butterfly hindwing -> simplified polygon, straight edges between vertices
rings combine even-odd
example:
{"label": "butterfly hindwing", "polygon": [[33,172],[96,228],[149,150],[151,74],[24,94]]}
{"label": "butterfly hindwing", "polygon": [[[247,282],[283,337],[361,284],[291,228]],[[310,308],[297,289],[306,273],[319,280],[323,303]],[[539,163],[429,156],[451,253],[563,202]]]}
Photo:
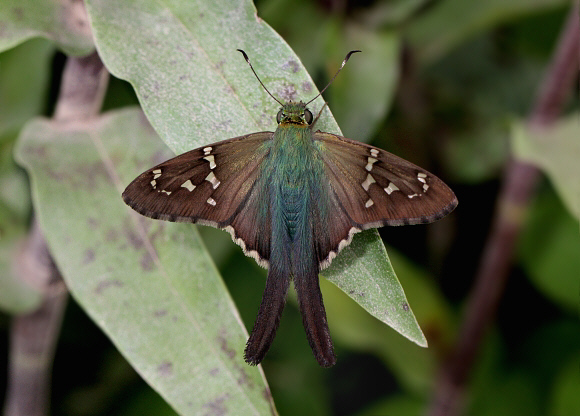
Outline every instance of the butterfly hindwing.
{"label": "butterfly hindwing", "polygon": [[262,265],[266,267],[270,249],[267,236],[270,225],[268,199],[262,197],[264,183],[260,179],[260,166],[268,155],[273,133],[269,132],[261,132],[238,137],[195,149],[160,164],[139,175],[123,192],[123,198],[126,203],[141,214],[152,218],[180,222],[198,223],[224,229],[230,232],[235,242],[241,246],[247,254],[255,258]]}

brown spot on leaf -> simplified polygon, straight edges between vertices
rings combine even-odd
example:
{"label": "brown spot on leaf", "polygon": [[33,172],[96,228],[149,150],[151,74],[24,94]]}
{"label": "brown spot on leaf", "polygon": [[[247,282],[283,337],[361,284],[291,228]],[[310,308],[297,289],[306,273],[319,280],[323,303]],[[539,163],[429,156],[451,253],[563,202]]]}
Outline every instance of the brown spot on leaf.
{"label": "brown spot on leaf", "polygon": [[149,253],[148,251],[145,251],[142,256],[140,262],[140,263],[142,270],[147,272],[153,270],[154,266],[154,261],[152,257]]}
{"label": "brown spot on leaf", "polygon": [[115,229],[110,229],[106,232],[105,237],[105,241],[109,243],[117,241],[118,237],[118,231]]}
{"label": "brown spot on leaf", "polygon": [[94,230],[98,227],[100,223],[98,219],[92,217],[88,217],[87,220],[87,224],[91,230]]}
{"label": "brown spot on leaf", "polygon": [[284,65],[284,69],[286,69],[288,68],[294,73],[298,72],[300,69],[300,65],[294,60],[290,60]]}
{"label": "brown spot on leaf", "polygon": [[124,229],[124,233],[127,240],[130,244],[135,250],[140,250],[144,245],[144,243],[142,239],[132,228],[127,227]]}
{"label": "brown spot on leaf", "polygon": [[162,317],[167,315],[168,313],[169,312],[165,309],[160,309],[155,311],[154,312],[154,316],[157,317]]}
{"label": "brown spot on leaf", "polygon": [[238,385],[242,386],[246,386],[250,388],[254,388],[254,384],[252,380],[249,376],[247,372],[246,373],[247,366],[241,366],[236,364],[235,366],[235,370],[239,373],[239,375],[236,381],[237,381]]}
{"label": "brown spot on leaf", "polygon": [[86,249],[83,256],[82,263],[84,265],[86,265],[93,262],[95,259],[95,254],[94,250],[90,249]]}
{"label": "brown spot on leaf", "polygon": [[16,7],[12,9],[13,15],[15,19],[15,20],[20,21],[24,18],[24,14],[23,9],[19,7]]}
{"label": "brown spot on leaf", "polygon": [[402,305],[403,310],[405,311],[409,311],[409,309],[410,309],[408,304],[405,302],[403,302]]}
{"label": "brown spot on leaf", "polygon": [[227,409],[224,403],[229,397],[229,393],[226,393],[203,405],[208,411],[203,414],[205,415],[212,416],[222,416],[227,414]]}
{"label": "brown spot on leaf", "polygon": [[119,287],[119,288],[124,286],[123,282],[120,281],[116,279],[110,279],[106,280],[100,281],[95,290],[96,295],[100,295],[107,289],[113,287]]}
{"label": "brown spot on leaf", "polygon": [[284,101],[295,101],[296,94],[296,90],[294,86],[292,85],[285,85],[281,91],[280,90],[279,97]]}
{"label": "brown spot on leaf", "polygon": [[157,368],[158,373],[162,376],[167,377],[171,376],[173,372],[172,367],[172,363],[169,361],[163,361]]}
{"label": "brown spot on leaf", "polygon": [[217,339],[220,345],[221,350],[231,359],[235,358],[236,353],[235,349],[229,346],[226,337],[223,335],[219,335]]}

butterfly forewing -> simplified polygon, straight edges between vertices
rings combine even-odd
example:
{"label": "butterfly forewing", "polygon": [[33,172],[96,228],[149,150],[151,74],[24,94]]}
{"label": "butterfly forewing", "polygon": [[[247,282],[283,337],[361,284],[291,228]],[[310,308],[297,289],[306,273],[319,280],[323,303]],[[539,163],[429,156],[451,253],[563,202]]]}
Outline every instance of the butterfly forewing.
{"label": "butterfly forewing", "polygon": [[270,225],[266,214],[268,210],[268,199],[262,197],[264,185],[260,177],[260,166],[269,153],[273,132],[261,132],[235,138],[216,143],[190,151],[160,164],[141,174],[124,190],[123,197],[124,201],[139,213],[152,218],[171,221],[199,223],[225,229],[231,233],[235,242],[242,246],[245,252],[258,260],[260,264],[266,265],[269,254],[269,240],[258,234],[270,229]]}
{"label": "butterfly forewing", "polygon": [[453,210],[457,204],[457,200],[450,188],[434,175],[407,161],[381,149],[328,133],[316,132],[313,136],[321,152],[327,175],[336,198],[352,221],[354,226],[364,229],[387,225],[397,225],[427,223],[441,218]]}

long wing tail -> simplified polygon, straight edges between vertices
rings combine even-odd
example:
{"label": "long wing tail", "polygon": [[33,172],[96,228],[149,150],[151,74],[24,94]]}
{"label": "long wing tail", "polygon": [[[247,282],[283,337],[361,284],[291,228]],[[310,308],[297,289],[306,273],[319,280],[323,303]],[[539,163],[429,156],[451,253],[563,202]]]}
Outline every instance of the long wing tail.
{"label": "long wing tail", "polygon": [[274,339],[280,320],[281,315],[285,305],[285,301],[290,279],[289,273],[290,269],[289,264],[284,267],[276,266],[275,262],[270,261],[268,276],[259,311],[252,331],[246,345],[245,354],[245,360],[248,364],[255,365],[260,363],[269,349]]}
{"label": "long wing tail", "polygon": [[333,366],[336,362],[332,340],[330,336],[323,300],[319,285],[319,268],[315,258],[311,255],[306,257],[297,252],[293,265],[294,275],[294,284],[298,299],[304,327],[310,346],[316,359],[321,366],[326,368]]}

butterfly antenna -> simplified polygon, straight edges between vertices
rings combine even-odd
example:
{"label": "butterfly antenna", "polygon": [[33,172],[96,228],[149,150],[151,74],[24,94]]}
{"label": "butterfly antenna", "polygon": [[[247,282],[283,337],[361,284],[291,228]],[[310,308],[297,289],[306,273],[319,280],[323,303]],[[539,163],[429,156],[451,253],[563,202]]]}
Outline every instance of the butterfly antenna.
{"label": "butterfly antenna", "polygon": [[349,59],[350,59],[351,55],[355,53],[362,52],[361,50],[353,50],[349,52],[348,53],[344,59],[340,67],[330,81],[322,91],[312,99],[305,104],[307,105],[313,101],[321,95],[333,82],[337,76],[346,64]]}
{"label": "butterfly antenna", "polygon": [[272,95],[262,82],[255,71],[246,53],[241,49],[237,49],[244,57],[244,58],[250,67],[255,76],[260,83],[261,85],[268,94],[278,103],[283,107],[283,103],[278,100],[277,98]]}

